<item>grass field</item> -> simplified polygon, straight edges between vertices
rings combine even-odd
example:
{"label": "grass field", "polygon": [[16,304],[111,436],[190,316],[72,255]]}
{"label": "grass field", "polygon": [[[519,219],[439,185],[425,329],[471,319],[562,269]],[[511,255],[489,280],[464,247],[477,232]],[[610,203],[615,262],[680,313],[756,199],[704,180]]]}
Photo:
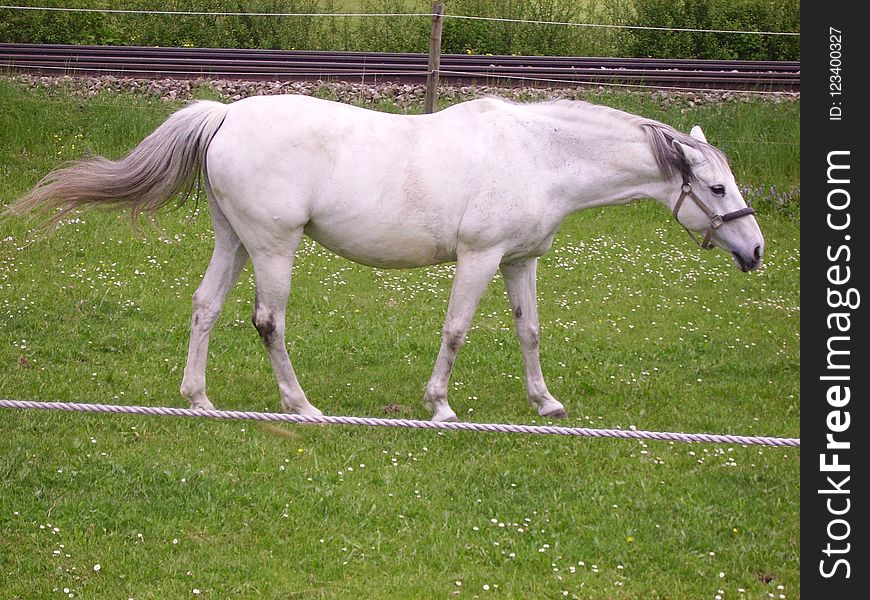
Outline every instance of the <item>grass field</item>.
{"label": "grass field", "polygon": [[[799,449],[308,426],[261,427],[254,423],[125,416],[97,416],[2,410],[0,414],[0,598],[583,598],[800,598]],[[570,410],[566,425],[799,437],[799,221],[771,200],[758,209],[768,248],[764,269],[743,275],[722,252],[700,252],[661,206],[651,203],[589,211],[569,218],[539,269],[542,357],[551,390]],[[137,232],[123,214],[81,213],[45,238],[25,219],[0,220],[0,398],[183,406],[178,390],[186,350],[190,299],[212,251],[206,207],[191,203]],[[308,242],[300,253],[288,313],[288,346],[307,396],[327,414],[428,418],[421,396],[438,348],[452,266],[408,271],[381,271],[353,265]],[[0,202],[8,204],[57,163],[90,151],[116,157],[137,143],[175,107],[132,95],[98,95],[91,99],[31,90],[0,80]],[[741,183],[792,190],[798,186],[799,101],[691,105],[614,92],[597,99],[686,128],[696,122],[730,155]],[[462,419],[483,422],[541,423],[523,399],[520,356],[502,283],[497,279],[486,294],[454,373],[450,402]],[[278,395],[265,353],[250,322],[254,285],[249,267],[232,293],[211,341],[209,395],[219,408],[278,411]]]}

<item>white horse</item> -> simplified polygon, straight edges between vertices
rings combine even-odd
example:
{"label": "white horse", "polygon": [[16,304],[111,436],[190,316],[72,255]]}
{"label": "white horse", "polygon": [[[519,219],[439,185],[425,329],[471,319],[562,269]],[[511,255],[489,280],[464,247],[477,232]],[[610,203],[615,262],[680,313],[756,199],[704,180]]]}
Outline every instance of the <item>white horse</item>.
{"label": "white horse", "polygon": [[320,416],[301,388],[285,348],[285,316],[295,252],[304,233],[342,257],[381,268],[407,268],[457,261],[439,352],[423,399],[437,421],[457,419],[447,400],[449,376],[483,292],[499,268],[503,275],[521,347],[528,400],[543,417],[565,417],[565,407],[550,394],[540,368],[536,280],[537,259],[549,249],[559,226],[568,215],[582,209],[652,197],[668,207],[682,226],[705,236],[699,246],[726,249],[743,272],[758,267],[765,247],[761,231],[740,193],[724,155],[708,143],[698,126],[687,136],[666,125],[606,107],[567,101],[521,104],[490,98],[466,102],[430,115],[393,115],[302,96],[253,97],[229,105],[201,100],[175,113],[125,157],[117,161],[99,158],[80,161],[48,174],[30,193],[9,207],[16,214],[37,207],[62,209],[55,218],[86,203],[130,208],[133,216],[162,207],[181,192],[186,200],[197,178],[203,176],[215,237],[213,256],[193,299],[190,344],[180,392],[194,408],[213,409],[204,389],[208,339],[227,295],[249,258],[256,274],[256,296],[253,321],[271,360],[284,411]]}

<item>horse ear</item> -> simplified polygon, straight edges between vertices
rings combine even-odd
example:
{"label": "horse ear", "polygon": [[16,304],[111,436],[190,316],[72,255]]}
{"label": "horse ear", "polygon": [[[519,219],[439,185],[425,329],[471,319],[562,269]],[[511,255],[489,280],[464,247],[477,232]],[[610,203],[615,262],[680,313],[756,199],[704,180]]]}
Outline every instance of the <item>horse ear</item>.
{"label": "horse ear", "polygon": [[693,166],[702,163],[704,159],[703,154],[698,150],[686,144],[684,144],[676,140],[672,140],[672,146],[679,156],[683,158],[689,166]]}
{"label": "horse ear", "polygon": [[699,125],[692,126],[689,136],[703,143],[707,143],[706,137],[703,131]]}

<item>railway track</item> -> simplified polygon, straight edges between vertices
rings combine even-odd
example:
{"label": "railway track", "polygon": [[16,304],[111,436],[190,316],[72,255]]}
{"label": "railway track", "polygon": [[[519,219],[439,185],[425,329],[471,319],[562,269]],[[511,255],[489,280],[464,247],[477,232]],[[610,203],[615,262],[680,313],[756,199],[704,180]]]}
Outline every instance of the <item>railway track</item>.
{"label": "railway track", "polygon": [[[0,70],[56,75],[107,75],[152,78],[217,78],[251,80],[329,80],[420,83],[426,81],[428,56],[424,54],[180,48],[15,44],[0,44]],[[617,58],[502,56],[456,55],[441,55],[441,82],[463,85],[471,84],[541,86],[599,84],[676,88],[798,92],[800,87],[800,62],[689,60]]]}

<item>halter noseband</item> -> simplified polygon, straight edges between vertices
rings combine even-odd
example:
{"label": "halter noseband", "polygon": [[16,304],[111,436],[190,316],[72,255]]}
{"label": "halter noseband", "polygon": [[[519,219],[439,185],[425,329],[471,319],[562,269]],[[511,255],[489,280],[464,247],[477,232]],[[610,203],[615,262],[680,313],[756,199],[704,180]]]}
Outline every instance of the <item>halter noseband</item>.
{"label": "halter noseband", "polygon": [[703,249],[710,249],[714,247],[711,242],[713,231],[726,222],[734,220],[738,218],[755,214],[754,209],[749,206],[721,215],[715,212],[706,205],[694,192],[690,183],[684,177],[680,195],[673,209],[672,213],[678,223],[683,224],[679,221],[678,214],[683,203],[687,196],[691,198],[695,203],[706,215],[710,220],[710,226],[707,230],[703,241],[699,241],[692,232],[684,225],[682,225],[694,242]]}

